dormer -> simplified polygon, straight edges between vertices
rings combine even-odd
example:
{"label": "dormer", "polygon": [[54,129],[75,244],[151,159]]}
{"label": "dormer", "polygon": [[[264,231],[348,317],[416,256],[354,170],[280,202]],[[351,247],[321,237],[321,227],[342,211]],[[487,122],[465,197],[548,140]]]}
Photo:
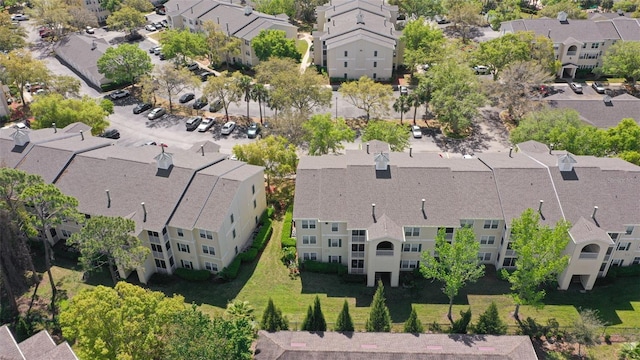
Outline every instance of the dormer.
{"label": "dormer", "polygon": [[30,142],[28,131],[24,129],[18,128],[11,136],[14,140],[15,146],[20,147],[24,146],[28,143]]}
{"label": "dormer", "polygon": [[380,152],[374,156],[375,166],[375,170],[382,171],[387,170],[389,162],[389,154],[387,153]]}
{"label": "dormer", "polygon": [[562,24],[568,24],[568,15],[566,12],[562,11],[558,13],[557,17],[558,21]]}
{"label": "dormer", "polygon": [[557,166],[561,172],[569,172],[573,171],[573,164],[577,163],[577,161],[571,154],[567,153],[562,155],[558,156]]}
{"label": "dormer", "polygon": [[158,171],[159,170],[168,170],[173,164],[172,159],[172,155],[174,154],[164,152],[164,147],[162,147],[162,153],[158,155],[154,158],[157,162]]}

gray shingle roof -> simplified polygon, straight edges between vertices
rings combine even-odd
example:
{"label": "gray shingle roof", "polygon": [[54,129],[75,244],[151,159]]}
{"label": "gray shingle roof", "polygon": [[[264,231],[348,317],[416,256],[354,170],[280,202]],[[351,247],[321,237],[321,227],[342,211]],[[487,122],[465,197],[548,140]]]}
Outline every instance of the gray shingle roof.
{"label": "gray shingle roof", "polygon": [[45,329],[18,344],[15,340],[7,325],[0,326],[0,359],[5,360],[78,360],[78,359],[66,341],[57,346]]}
{"label": "gray shingle roof", "polygon": [[260,331],[258,337],[255,360],[293,360],[301,359],[324,360],[407,360],[428,359],[439,360],[458,359],[462,360],[471,359],[499,359],[537,360],[536,355],[530,339],[525,336],[491,336],[428,334],[376,333],[341,333],[329,332],[317,333],[284,331],[272,333]]}
{"label": "gray shingle roof", "polygon": [[4,326],[0,326],[0,359],[14,360],[15,359],[24,359],[24,358],[15,340],[11,331],[7,325],[2,325]]}
{"label": "gray shingle roof", "polygon": [[611,20],[622,40],[629,41],[640,41],[640,25],[636,19],[623,17],[616,17]]}
{"label": "gray shingle roof", "polygon": [[571,37],[578,41],[587,43],[592,42],[599,42],[605,39],[620,39],[620,35],[609,33],[601,33],[599,28],[593,20],[575,20],[571,19],[566,23],[562,23],[556,19],[541,18],[539,19],[521,19],[503,23],[502,24],[503,29],[514,32],[519,31],[532,31],[538,35],[548,36],[554,43],[560,43]]}
{"label": "gray shingle roof", "polygon": [[[602,229],[591,222],[586,220],[585,218],[581,217],[572,227],[569,232],[573,241],[577,244],[585,242],[593,242],[593,239],[607,239],[610,243],[610,245],[614,245],[614,243],[610,238],[606,231],[602,230]],[[597,220],[597,213],[596,218]]]}
{"label": "gray shingle roof", "polygon": [[91,74],[91,78],[86,79],[95,86],[99,86],[109,81],[104,76],[98,72],[97,61],[106,51],[111,45],[103,39],[77,34],[71,34],[63,39],[55,49],[55,54],[68,64],[82,73],[86,71]]}
{"label": "gray shingle roof", "polygon": [[[394,30],[394,24],[386,19],[389,15],[389,11],[381,11],[380,7],[373,6],[367,2],[361,1],[354,1],[343,4],[346,8],[342,9],[340,4],[336,6],[336,11],[328,11],[326,18],[332,21],[325,24],[326,29],[320,40],[325,42],[327,49],[361,39],[366,39],[370,41],[381,45],[393,47],[402,33]],[[363,22],[359,24],[357,20],[358,16],[362,16]],[[364,5],[363,9],[357,6]]]}
{"label": "gray shingle roof", "polygon": [[550,108],[567,108],[574,109],[579,112],[584,121],[599,128],[608,128],[615,127],[623,118],[632,118],[640,123],[640,99],[627,94],[620,95],[611,99],[611,104],[607,104],[601,99],[568,99],[560,94],[556,94],[544,99]]}

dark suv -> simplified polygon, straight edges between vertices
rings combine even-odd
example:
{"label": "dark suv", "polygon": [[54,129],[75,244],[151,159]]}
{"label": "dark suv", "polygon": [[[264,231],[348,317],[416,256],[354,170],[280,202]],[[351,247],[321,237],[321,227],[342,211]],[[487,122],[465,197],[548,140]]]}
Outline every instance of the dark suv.
{"label": "dark suv", "polygon": [[202,121],[202,117],[198,116],[197,116],[189,118],[186,122],[186,127],[187,131],[191,131],[195,130]]}

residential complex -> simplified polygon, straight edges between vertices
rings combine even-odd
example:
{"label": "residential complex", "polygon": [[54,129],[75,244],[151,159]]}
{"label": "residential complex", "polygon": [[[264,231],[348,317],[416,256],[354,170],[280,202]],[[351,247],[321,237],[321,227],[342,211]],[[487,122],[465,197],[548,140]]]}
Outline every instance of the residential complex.
{"label": "residential complex", "polygon": [[[135,233],[152,252],[141,268],[136,269],[139,281],[145,283],[154,272],[171,274],[178,267],[193,269],[204,269],[214,272],[220,271],[250,244],[261,215],[266,207],[263,168],[228,159],[226,155],[219,153],[217,145],[208,141],[197,143],[189,150],[174,149],[170,152],[162,146],[120,147],[112,140],[92,136],[85,125],[73,124],[63,129],[22,130],[12,129],[0,129],[0,166],[14,168],[42,176],[46,182],[55,184],[63,193],[75,197],[79,202],[78,210],[88,218],[97,215],[126,217],[135,221]],[[46,235],[53,244],[80,229],[77,223],[66,222]],[[121,278],[129,276],[130,270],[118,268]]]}
{"label": "residential complex", "polygon": [[640,24],[637,19],[624,16],[624,14],[616,16],[598,16],[588,20],[581,20],[567,19],[567,14],[561,11],[556,19],[547,18],[514,20],[502,23],[501,28],[502,33],[514,33],[520,31],[531,31],[538,35],[546,36],[553,41],[556,59],[562,64],[555,76],[563,78],[574,78],[578,69],[590,70],[602,66],[602,59],[608,48],[618,40],[631,41],[640,41]]}
{"label": "residential complex", "polygon": [[329,78],[357,79],[364,75],[376,80],[388,80],[392,78],[392,73],[403,60],[399,39],[402,33],[394,28],[398,14],[398,6],[390,5],[380,0],[333,0],[316,8],[317,22],[317,30],[313,32],[314,64],[326,67]]}
{"label": "residential complex", "polygon": [[625,118],[633,118],[636,122],[640,123],[640,99],[626,93],[614,97],[608,96],[604,96],[601,98],[568,98],[562,94],[556,94],[544,98],[544,100],[550,108],[559,109],[575,109],[580,114],[580,118],[585,122],[596,127],[605,129],[615,127]]}
{"label": "residential complex", "polygon": [[345,264],[350,274],[366,274],[368,286],[374,286],[377,278],[387,278],[392,286],[398,286],[400,272],[418,269],[423,251],[434,252],[436,233],[443,228],[448,239],[453,239],[455,232],[463,226],[472,227],[480,244],[479,262],[499,268],[514,268],[518,255],[511,249],[510,234],[512,221],[530,207],[540,214],[541,224],[551,226],[564,218],[572,224],[570,231],[571,241],[564,251],[570,258],[568,266],[558,279],[560,289],[567,289],[571,283],[579,283],[584,289],[591,290],[597,277],[604,276],[611,266],[623,266],[640,263],[640,167],[616,158],[599,158],[549,150],[544,144],[528,141],[502,153],[486,153],[474,158],[448,158],[435,153],[390,152],[387,144],[372,140],[363,150],[351,150],[342,155],[329,155],[301,158],[298,166],[293,218],[299,259]]}
{"label": "residential complex", "polygon": [[47,359],[64,360],[79,360],[69,345],[66,340],[57,346],[47,331],[43,330],[19,343],[17,343],[7,324],[0,327],[0,359],[7,360],[43,360]]}
{"label": "residential complex", "polygon": [[165,4],[168,23],[172,28],[183,29],[188,29],[193,32],[198,31],[203,31],[203,25],[208,21],[217,24],[227,35],[235,37],[241,40],[241,54],[233,55],[229,62],[251,66],[256,65],[259,61],[252,48],[251,42],[262,30],[284,30],[288,39],[297,39],[297,27],[290,24],[289,19],[285,14],[274,16],[253,11],[252,7],[231,1],[201,0],[171,0]]}

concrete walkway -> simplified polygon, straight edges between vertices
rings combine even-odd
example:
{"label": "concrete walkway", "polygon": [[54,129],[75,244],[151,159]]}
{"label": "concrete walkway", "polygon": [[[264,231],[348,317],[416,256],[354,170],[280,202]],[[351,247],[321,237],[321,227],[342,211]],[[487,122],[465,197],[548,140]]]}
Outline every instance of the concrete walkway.
{"label": "concrete walkway", "polygon": [[301,73],[304,73],[306,69],[310,65],[311,61],[310,56],[311,58],[311,47],[313,44],[313,38],[311,34],[309,33],[300,33],[299,35],[298,33],[299,40],[303,40],[307,42],[307,44],[308,44],[306,53],[303,56],[301,61],[300,70]]}

